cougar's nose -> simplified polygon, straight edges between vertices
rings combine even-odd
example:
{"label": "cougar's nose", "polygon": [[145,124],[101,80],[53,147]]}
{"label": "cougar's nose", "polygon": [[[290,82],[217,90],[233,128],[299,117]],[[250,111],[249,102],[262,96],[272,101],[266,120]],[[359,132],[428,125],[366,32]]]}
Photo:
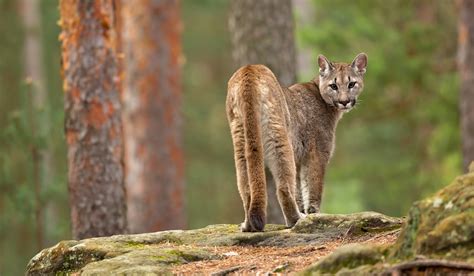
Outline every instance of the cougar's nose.
{"label": "cougar's nose", "polygon": [[346,100],[344,101],[340,101],[338,102],[344,106],[344,107],[348,106],[348,105],[350,102],[350,100]]}

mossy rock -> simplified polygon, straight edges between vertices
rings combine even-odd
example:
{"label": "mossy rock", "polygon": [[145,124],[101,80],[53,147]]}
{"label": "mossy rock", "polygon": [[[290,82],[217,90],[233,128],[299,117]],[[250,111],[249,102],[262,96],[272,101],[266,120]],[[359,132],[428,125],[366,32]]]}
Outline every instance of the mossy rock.
{"label": "mossy rock", "polygon": [[170,267],[175,265],[183,264],[196,261],[216,259],[221,258],[218,256],[210,253],[204,250],[180,248],[181,249],[171,248],[151,248],[143,250],[135,250],[113,258],[90,263],[78,271],[80,275],[103,275],[107,274],[122,275],[171,274]]}
{"label": "mossy rock", "polygon": [[170,266],[182,263],[207,259],[221,258],[221,256],[211,254],[201,247],[226,246],[265,246],[288,247],[307,245],[322,245],[328,242],[337,240],[342,237],[348,238],[365,234],[370,235],[375,232],[386,231],[400,227],[402,220],[375,213],[374,212],[340,215],[329,215],[325,214],[311,215],[299,221],[293,229],[289,229],[281,225],[267,225],[264,232],[256,233],[242,233],[237,225],[218,224],[195,230],[177,230],[131,235],[119,235],[108,237],[94,238],[77,241],[63,241],[52,247],[42,251],[29,262],[27,269],[27,275],[38,275],[77,272],[85,275],[111,273],[117,274],[168,273]]}
{"label": "mossy rock", "polygon": [[422,255],[427,257],[457,260],[465,260],[474,261],[474,173],[471,173],[458,177],[448,186],[441,190],[433,196],[415,203],[410,210],[406,226],[402,231],[393,251],[393,257],[404,259],[413,257],[417,255]]}
{"label": "mossy rock", "polygon": [[323,275],[340,273],[341,274],[349,273],[350,270],[361,266],[377,264],[385,259],[386,247],[382,246],[375,246],[356,244],[351,244],[339,248],[330,255],[300,273],[302,275]]}
{"label": "mossy rock", "polygon": [[27,275],[48,275],[67,274],[73,272],[77,272],[82,275],[97,275],[110,274],[131,275],[151,273],[168,273],[170,266],[203,260],[219,259],[221,257],[202,249],[190,248],[184,246],[166,247],[155,245],[110,243],[107,249],[91,240],[85,240],[82,242],[62,242],[51,248],[44,250],[32,259],[28,265],[27,270]]}
{"label": "mossy rock", "polygon": [[[410,210],[406,223],[396,243],[390,247],[383,247],[371,245],[356,245],[340,248],[325,258],[316,263],[303,272],[303,274],[323,274],[327,273],[341,275],[396,274],[425,272],[429,274],[474,274],[474,171],[457,178],[449,185],[430,197],[415,203]],[[316,220],[315,224],[321,225],[325,220]]]}
{"label": "mossy rock", "polygon": [[93,247],[86,248],[84,245],[76,241],[62,241],[53,247],[42,251],[31,260],[28,265],[27,270],[30,275],[41,275],[56,274],[59,272],[70,272],[75,271],[82,267],[88,263],[102,260],[108,253]]}
{"label": "mossy rock", "polygon": [[345,215],[335,214],[312,214],[301,220],[292,228],[292,232],[297,233],[310,233],[314,234],[319,233],[331,233],[336,236],[340,236],[341,234],[353,236],[361,235],[367,233],[373,233],[384,232],[400,228],[402,224],[403,220],[399,218],[390,217],[376,212],[360,212],[362,213],[357,213]]}

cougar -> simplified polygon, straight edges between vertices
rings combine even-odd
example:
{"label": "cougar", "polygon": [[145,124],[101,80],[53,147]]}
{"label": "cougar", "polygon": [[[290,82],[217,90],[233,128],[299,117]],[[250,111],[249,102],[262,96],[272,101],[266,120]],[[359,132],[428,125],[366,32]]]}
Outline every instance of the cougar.
{"label": "cougar", "polygon": [[312,81],[295,84],[289,87],[282,87],[270,69],[263,65],[246,65],[237,70],[229,80],[226,104],[226,111],[232,137],[238,189],[242,200],[245,213],[245,219],[241,226],[241,231],[246,232],[263,231],[266,221],[267,196],[265,178],[265,166],[269,169],[276,183],[277,197],[284,216],[287,227],[292,227],[304,214],[319,213],[326,167],[335,149],[335,130],[339,119],[356,105],[358,97],[364,86],[363,79],[367,65],[367,54],[359,53],[351,64],[343,63],[332,63],[323,55],[318,56],[319,74]]}

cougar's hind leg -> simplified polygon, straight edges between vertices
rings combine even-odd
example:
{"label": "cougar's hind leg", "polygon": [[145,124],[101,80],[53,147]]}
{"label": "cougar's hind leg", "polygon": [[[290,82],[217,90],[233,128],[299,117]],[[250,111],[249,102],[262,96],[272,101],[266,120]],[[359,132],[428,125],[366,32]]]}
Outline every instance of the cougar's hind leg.
{"label": "cougar's hind leg", "polygon": [[232,143],[234,147],[234,152],[235,170],[237,177],[237,186],[244,209],[245,217],[244,222],[241,224],[240,229],[243,232],[247,232],[252,231],[251,227],[248,220],[248,214],[250,202],[250,190],[249,181],[247,173],[247,162],[245,158],[245,132],[243,122],[241,117],[237,116],[232,108],[227,109],[227,116],[229,123],[232,139]]}
{"label": "cougar's hind leg", "polygon": [[286,224],[288,227],[292,227],[298,220],[301,216],[295,199],[296,193],[296,170],[292,148],[286,133],[282,131],[276,131],[275,134],[274,144],[268,153],[275,155],[268,158],[268,160],[272,160],[268,165],[277,185],[277,196],[285,218]]}
{"label": "cougar's hind leg", "polygon": [[250,144],[246,138],[246,155],[248,179],[250,190],[250,202],[248,212],[248,220],[252,230],[250,231],[263,231],[266,221],[267,196],[263,157],[263,151],[257,143],[250,142]]}
{"label": "cougar's hind leg", "polygon": [[241,197],[244,209],[245,215],[244,221],[241,225],[241,232],[247,232],[252,231],[251,225],[249,224],[248,215],[249,208],[250,202],[250,189],[248,179],[247,164],[245,156],[245,144],[244,127],[241,118],[231,116],[230,123],[234,152],[234,157],[236,170],[237,182],[238,190]]}

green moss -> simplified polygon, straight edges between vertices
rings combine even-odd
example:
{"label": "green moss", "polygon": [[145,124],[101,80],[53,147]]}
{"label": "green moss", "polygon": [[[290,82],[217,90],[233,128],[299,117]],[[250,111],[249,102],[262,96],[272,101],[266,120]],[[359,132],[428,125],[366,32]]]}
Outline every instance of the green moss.
{"label": "green moss", "polygon": [[293,227],[292,232],[299,233],[331,233],[335,236],[338,236],[342,234],[346,235],[357,236],[367,233],[374,233],[383,232],[400,228],[402,224],[402,219],[390,217],[374,212],[360,212],[362,213],[348,214],[341,215],[339,214],[316,214],[307,216],[305,219],[301,220]]}
{"label": "green moss", "polygon": [[133,241],[126,241],[122,243],[125,245],[123,246],[130,248],[134,248],[132,249],[138,248],[138,249],[142,248],[146,246],[147,245],[141,242]]}
{"label": "green moss", "polygon": [[117,247],[123,246],[126,250],[126,248],[131,249],[140,249],[145,247],[149,245],[158,245],[164,243],[169,243],[177,245],[181,245],[184,243],[183,242],[176,234],[172,233],[168,233],[164,232],[163,235],[150,239],[132,239],[124,240],[117,242]]}
{"label": "green moss", "polygon": [[363,265],[374,264],[384,260],[384,256],[383,252],[385,248],[381,247],[362,245],[357,244],[353,245],[348,245],[340,248],[327,257],[318,262],[303,272],[302,275],[321,274],[334,274],[344,268],[349,269],[355,268]]}
{"label": "green moss", "polygon": [[158,260],[160,262],[168,264],[180,264],[216,258],[216,256],[209,254],[207,251],[201,250],[177,249],[164,249],[160,250],[159,254],[152,256],[152,259]]}
{"label": "green moss", "polygon": [[413,255],[414,244],[418,231],[419,224],[420,220],[420,211],[417,203],[415,203],[410,210],[407,221],[394,247],[393,251],[392,256],[396,258],[407,258]]}
{"label": "green moss", "polygon": [[472,223],[474,220],[474,211],[461,213],[446,218],[437,223],[433,229],[424,236],[420,238],[419,244],[421,254],[444,250],[474,241],[474,226]]}

